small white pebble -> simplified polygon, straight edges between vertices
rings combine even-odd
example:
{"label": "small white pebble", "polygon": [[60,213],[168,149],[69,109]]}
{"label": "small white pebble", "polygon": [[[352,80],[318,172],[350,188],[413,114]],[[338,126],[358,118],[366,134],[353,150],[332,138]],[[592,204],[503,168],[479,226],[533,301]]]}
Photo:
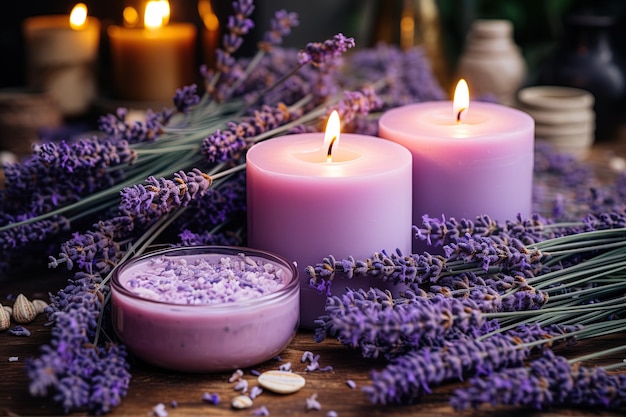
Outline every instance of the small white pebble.
{"label": "small white pebble", "polygon": [[609,168],[616,172],[622,172],[626,170],[626,159],[625,159],[621,157],[611,157],[609,160]]}
{"label": "small white pebble", "polygon": [[258,384],[263,388],[276,393],[285,394],[295,393],[305,386],[306,380],[301,376],[295,373],[276,370],[273,370],[262,373],[258,378]]}
{"label": "small white pebble", "polygon": [[15,356],[10,356],[8,359],[9,362],[15,362],[19,360],[19,357]]}
{"label": "small white pebble", "polygon": [[252,399],[249,397],[245,395],[240,395],[235,397],[234,397],[231,403],[232,407],[236,409],[243,409],[252,407],[253,403]]}

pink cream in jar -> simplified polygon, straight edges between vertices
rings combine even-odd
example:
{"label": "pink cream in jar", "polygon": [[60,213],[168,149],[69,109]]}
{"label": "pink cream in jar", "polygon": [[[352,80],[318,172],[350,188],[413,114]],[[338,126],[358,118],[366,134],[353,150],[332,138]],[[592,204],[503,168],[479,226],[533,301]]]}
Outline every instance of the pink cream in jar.
{"label": "pink cream in jar", "polygon": [[240,247],[205,246],[170,249],[151,253],[123,263],[114,272],[111,285],[113,325],[118,336],[132,354],[149,363],[168,369],[189,372],[217,372],[256,365],[278,355],[288,344],[295,334],[299,321],[299,278],[295,266],[283,258],[267,252]]}

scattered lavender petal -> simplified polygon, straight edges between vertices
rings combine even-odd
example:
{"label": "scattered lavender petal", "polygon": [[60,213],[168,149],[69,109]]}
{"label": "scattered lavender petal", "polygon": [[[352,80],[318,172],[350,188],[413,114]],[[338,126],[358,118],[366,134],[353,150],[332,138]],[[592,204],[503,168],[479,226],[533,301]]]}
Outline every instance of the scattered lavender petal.
{"label": "scattered lavender petal", "polygon": [[313,393],[310,397],[306,399],[306,409],[307,411],[312,410],[321,410],[322,407],[320,402],[316,400],[318,395],[317,393]]}
{"label": "scattered lavender petal", "polygon": [[15,362],[19,360],[19,357],[15,356],[10,356],[8,359],[9,362]]}
{"label": "scattered lavender petal", "polygon": [[236,391],[241,391],[242,393],[246,393],[248,389],[248,381],[242,378],[243,379],[238,380],[233,389]]}
{"label": "scattered lavender petal", "polygon": [[238,381],[242,377],[244,373],[241,369],[236,369],[238,370],[235,370],[228,380],[229,383],[232,383]]}
{"label": "scattered lavender petal", "polygon": [[356,384],[353,380],[349,379],[347,380],[346,381],[346,385],[352,389],[356,389],[357,385]]}
{"label": "scattered lavender petal", "polygon": [[252,415],[257,416],[269,416],[270,414],[270,413],[266,406],[262,406],[252,411]]}
{"label": "scattered lavender petal", "polygon": [[156,417],[167,417],[168,413],[163,403],[159,403],[152,408],[152,415]]}
{"label": "scattered lavender petal", "polygon": [[326,413],[326,417],[338,417],[338,413],[337,412],[333,410],[330,410]]}
{"label": "scattered lavender petal", "polygon": [[262,387],[256,385],[251,387],[249,394],[249,397],[253,400],[264,392]]}
{"label": "scattered lavender petal", "polygon": [[220,400],[219,394],[217,393],[212,393],[204,392],[202,396],[201,401],[206,403],[215,405],[219,404]]}
{"label": "scattered lavender petal", "polygon": [[27,337],[31,335],[31,333],[27,328],[18,325],[9,330],[9,334],[16,336],[22,336]]}
{"label": "scattered lavender petal", "polygon": [[282,363],[279,367],[279,370],[284,371],[291,371],[291,362],[287,362],[283,364]]}

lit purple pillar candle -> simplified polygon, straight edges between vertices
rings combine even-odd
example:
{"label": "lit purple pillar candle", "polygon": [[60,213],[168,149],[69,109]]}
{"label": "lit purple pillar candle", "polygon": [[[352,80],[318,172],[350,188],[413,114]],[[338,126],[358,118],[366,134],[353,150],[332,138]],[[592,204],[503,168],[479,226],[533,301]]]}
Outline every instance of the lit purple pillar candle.
{"label": "lit purple pillar candle", "polygon": [[[247,152],[248,243],[250,247],[271,251],[296,262],[301,278],[301,326],[311,328],[315,319],[324,312],[325,298],[309,286],[309,277],[305,271],[305,267],[321,262],[325,256],[334,255],[338,260],[351,255],[358,259],[369,257],[375,252],[400,250],[407,255],[411,249],[411,155],[407,149],[395,143],[370,136],[342,133],[339,141],[332,145],[332,160],[327,160],[328,149],[322,133],[283,136],[256,144]],[[351,280],[343,279],[333,281],[333,293],[340,295],[344,286],[358,287],[383,286],[382,280],[357,277]],[[336,134],[327,136],[339,138],[339,121],[337,120]]]}
{"label": "lit purple pillar candle", "polygon": [[513,220],[518,214],[527,218],[531,213],[532,186],[534,155],[534,121],[529,115],[521,111],[493,103],[469,102],[469,92],[465,88],[466,103],[448,101],[419,103],[405,106],[387,111],[379,120],[379,136],[408,147],[413,157],[413,224],[420,226],[424,215],[474,219],[477,215],[488,215],[498,221]]}

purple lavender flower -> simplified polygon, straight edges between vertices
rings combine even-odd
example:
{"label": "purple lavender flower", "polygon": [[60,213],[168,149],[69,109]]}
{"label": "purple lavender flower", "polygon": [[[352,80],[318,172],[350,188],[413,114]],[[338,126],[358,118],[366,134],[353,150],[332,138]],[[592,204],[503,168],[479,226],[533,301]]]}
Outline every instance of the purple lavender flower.
{"label": "purple lavender flower", "polygon": [[92,414],[101,414],[109,412],[126,394],[131,378],[126,360],[126,350],[121,346],[110,344],[95,346],[93,342],[104,297],[108,290],[108,286],[100,284],[100,276],[91,276],[81,273],[56,295],[51,297],[49,316],[54,325],[51,334],[51,342],[41,347],[39,356],[27,361],[27,372],[30,380],[29,389],[32,396],[45,396],[52,393],[53,398],[62,405],[66,413],[74,409],[88,408]]}
{"label": "purple lavender flower", "polygon": [[470,387],[455,390],[449,402],[457,410],[463,410],[471,407],[476,408],[483,404],[490,404],[494,406],[501,404],[536,409],[567,405],[571,406],[580,405],[617,409],[626,405],[626,374],[609,374],[599,366],[590,368],[577,364],[570,364],[564,357],[558,356],[548,349],[542,357],[531,362],[529,366],[506,369],[483,378],[478,377],[470,379]]}
{"label": "purple lavender flower", "polygon": [[317,42],[307,44],[304,50],[301,50],[298,54],[298,61],[301,66],[310,63],[316,66],[326,63],[340,56],[349,49],[355,46],[354,38],[346,38],[343,34],[339,33],[332,38],[327,40],[322,43]]}
{"label": "purple lavender flower", "polygon": [[266,51],[270,51],[271,46],[280,45],[284,37],[290,34],[292,28],[298,26],[299,22],[297,13],[292,12],[288,12],[285,10],[278,10],[275,14],[270,23],[270,30],[265,33],[263,41],[258,44],[260,48]]}
{"label": "purple lavender flower", "polygon": [[391,352],[409,347],[437,344],[451,331],[468,332],[470,328],[481,325],[482,317],[478,305],[472,301],[439,296],[407,298],[397,302],[380,290],[372,288],[368,291],[362,290],[347,290],[343,296],[332,296],[327,298],[326,313],[316,321],[320,326],[316,331],[316,340],[321,341],[328,333],[345,344],[362,347],[362,352],[368,356]]}
{"label": "purple lavender flower", "polygon": [[296,118],[300,114],[297,112],[292,112],[284,105],[280,104],[275,107],[263,106],[261,110],[255,111],[253,115],[246,118],[240,123],[229,122],[227,130],[218,130],[203,140],[201,151],[209,163],[215,163],[238,160],[243,154],[248,145],[246,139],[256,136],[276,128]]}
{"label": "purple lavender flower", "polygon": [[110,114],[100,117],[98,121],[99,130],[103,132],[113,139],[120,140],[124,140],[130,143],[154,142],[160,134],[162,129],[170,120],[174,113],[173,109],[164,109],[158,113],[150,109],[146,111],[144,122],[137,120],[131,121],[127,120],[129,111],[125,108],[118,108],[115,114]]}
{"label": "purple lavender flower", "polygon": [[539,340],[550,341],[552,337],[578,329],[566,326],[553,326],[542,328],[537,325],[524,325],[504,333],[497,333],[483,340],[478,339],[474,336],[462,335],[455,339],[445,341],[441,346],[427,347],[411,351],[396,357],[381,371],[376,371],[371,374],[372,384],[363,389],[373,403],[386,404],[404,404],[415,403],[425,394],[430,393],[432,388],[446,381],[461,380],[466,376],[476,374],[481,375],[509,367],[521,365],[532,351],[523,344]]}
{"label": "purple lavender flower", "polygon": [[364,88],[359,91],[346,91],[343,98],[337,105],[332,107],[331,110],[337,110],[341,120],[344,125],[349,124],[356,118],[359,116],[367,116],[371,112],[382,108],[382,101],[372,88]]}
{"label": "purple lavender flower", "polygon": [[174,104],[177,110],[182,113],[189,113],[190,108],[198,104],[200,100],[200,98],[197,92],[197,87],[196,83],[191,85],[187,86],[177,89],[173,99]]}
{"label": "purple lavender flower", "polygon": [[180,171],[174,174],[174,179],[170,180],[163,178],[157,179],[151,176],[146,180],[147,185],[137,185],[125,188],[121,193],[120,207],[132,216],[138,216],[145,215],[146,212],[154,212],[159,214],[159,216],[168,213],[174,209],[188,205],[191,201],[204,195],[208,190],[211,185],[212,180],[209,176],[195,167],[192,171],[188,172]]}
{"label": "purple lavender flower", "polygon": [[379,43],[375,48],[369,48],[356,51],[349,56],[349,65],[352,70],[349,75],[344,75],[342,80],[350,89],[357,82],[371,82],[375,80],[386,80],[386,85],[377,92],[383,98],[384,108],[388,108],[416,102],[438,100],[444,100],[446,96],[433,74],[430,62],[422,48],[412,48],[403,51],[398,47]]}

